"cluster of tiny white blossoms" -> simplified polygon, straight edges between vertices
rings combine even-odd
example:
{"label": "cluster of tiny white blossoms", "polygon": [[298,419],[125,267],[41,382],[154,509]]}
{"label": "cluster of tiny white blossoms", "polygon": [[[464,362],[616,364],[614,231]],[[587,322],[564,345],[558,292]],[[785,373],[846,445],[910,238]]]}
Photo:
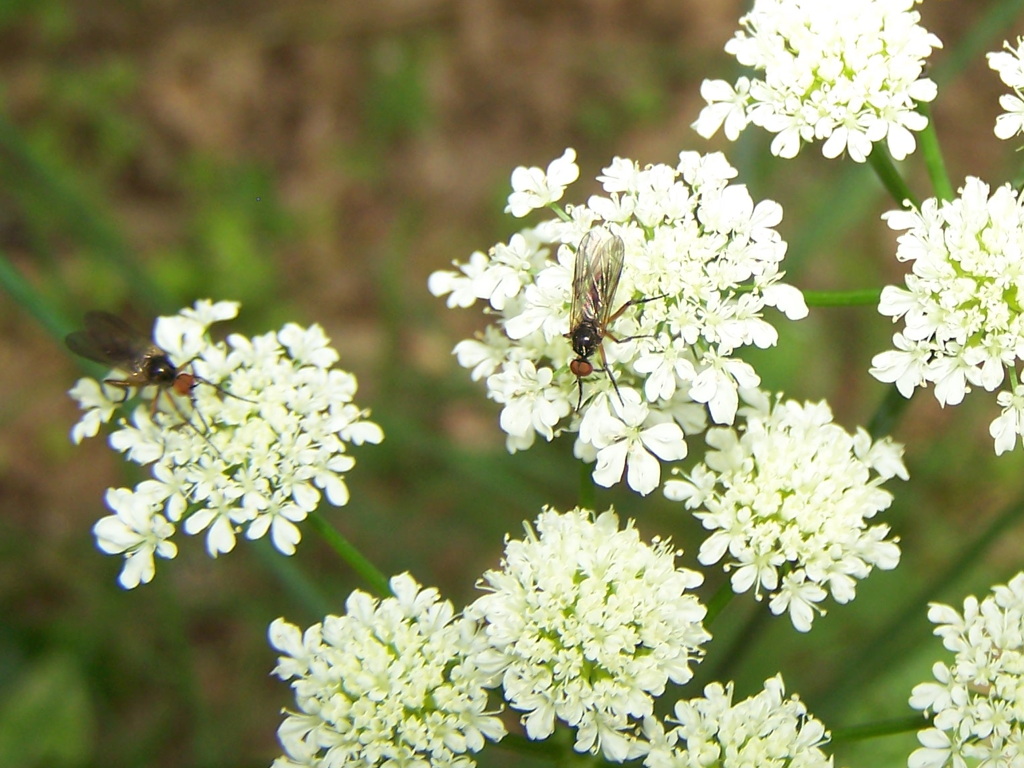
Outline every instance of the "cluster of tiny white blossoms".
{"label": "cluster of tiny white blossoms", "polygon": [[956,656],[952,666],[939,661],[932,667],[936,681],[914,686],[910,700],[911,707],[933,714],[933,726],[917,733],[922,747],[913,752],[908,761],[909,768],[979,765],[1008,768],[1024,764],[1024,573],[1019,573],[1006,585],[997,586],[980,603],[973,595],[965,600],[962,614],[949,605],[931,604],[928,619],[936,625],[934,632]]}
{"label": "cluster of tiny white blossoms", "polygon": [[[192,391],[192,401],[149,387],[128,418],[120,417],[109,444],[137,464],[149,466],[152,477],[131,488],[108,489],[105,501],[115,514],[103,518],[93,527],[99,549],[109,554],[121,554],[126,559],[118,581],[127,589],[152,580],[155,570],[154,555],[172,559],[178,550],[171,538],[179,525],[190,536],[206,531],[206,546],[211,557],[232,550],[239,532],[254,540],[269,533],[276,549],[291,555],[301,536],[296,524],[319,505],[323,491],[331,505],[342,506],[349,500],[344,474],[355,465],[346,444],[379,443],[384,437],[379,425],[365,419],[366,412],[352,403],[357,383],[350,373],[331,367],[339,357],[320,327],[286,324],[280,331],[250,338],[234,333],[224,342],[211,342],[208,331],[211,324],[236,317],[238,303],[202,301],[174,316],[157,319],[153,340],[176,365],[186,364],[201,379]],[[69,392],[85,412],[71,432],[74,443],[96,434],[102,424],[121,414],[124,390],[83,377]]]}
{"label": "cluster of tiny white blossoms", "polygon": [[[568,150],[546,170],[516,168],[508,210],[519,216],[546,205],[558,214],[457,265],[457,271],[436,271],[428,280],[431,293],[448,297],[448,306],[469,307],[480,299],[498,320],[475,339],[463,340],[454,349],[460,364],[472,370],[473,380],[486,379],[489,397],[503,405],[500,421],[510,452],[530,447],[538,434],[549,440],[565,431],[577,433],[575,454],[585,461],[596,461],[595,482],[610,487],[625,475],[630,487],[645,495],[660,484],[660,461],[676,461],[686,456],[685,435],[702,431],[706,421],[705,407],[716,423],[733,423],[740,387],[758,386],[759,378],[750,365],[732,356],[742,346],[770,347],[777,341],[777,330],[761,317],[765,306],[777,307],[793,320],[808,314],[801,292],[781,282],[780,265],[787,247],[773,228],[782,218],[781,206],[768,200],[755,204],[744,185],[730,183],[737,173],[720,154],[681,153],[678,165],[640,165],[618,157],[597,177],[606,194],[591,196],[585,205],[556,207],[566,184],[578,176],[574,151]],[[575,251],[583,236],[593,230],[621,239],[625,249],[621,279],[610,312],[632,300],[653,299],[630,307],[610,327],[602,345],[610,371],[603,373],[600,353],[593,357],[594,372],[583,381],[583,402],[577,414],[579,383],[568,365],[575,356],[569,341]],[[618,344],[611,337],[634,339]]]}
{"label": "cluster of tiny white blossoms", "polygon": [[785,159],[795,157],[803,144],[823,139],[822,155],[834,159],[845,151],[855,162],[864,162],[876,142],[886,141],[890,154],[899,161],[916,150],[915,132],[927,127],[927,118],[916,110],[916,104],[933,100],[937,94],[935,82],[921,76],[928,57],[942,42],[919,25],[919,15],[913,8],[921,0],[847,0],[838,3],[819,0],[755,0],[752,11],[739,20],[743,28],[724,47],[739,63],[763,74],[761,78],[740,77],[734,85],[722,80],[704,80],[700,91],[707,104],[694,124],[695,130],[707,139],[723,126],[726,137],[732,141],[751,122],[775,135],[770,152]]}
{"label": "cluster of tiny white blossoms", "polygon": [[598,515],[579,508],[563,514],[547,507],[522,539],[507,542],[501,570],[487,571],[482,581],[489,592],[466,609],[466,616],[482,623],[487,648],[476,657],[477,664],[499,678],[506,701],[515,709],[526,713],[521,720],[530,739],[544,739],[552,734],[557,719],[576,729],[575,750],[596,753],[616,762],[639,756],[644,749],[636,727],[653,713],[654,697],[662,695],[668,682],[684,684],[692,677],[691,665],[702,657],[700,646],[711,637],[701,625],[707,610],[689,591],[703,583],[700,573],[674,566],[677,553],[667,541],[642,542],[631,522],[622,530],[612,509]]}
{"label": "cluster of tiny white blossoms", "polygon": [[951,201],[925,200],[919,210],[893,211],[884,215],[891,229],[905,231],[898,239],[897,259],[913,264],[903,287],[885,286],[878,309],[881,314],[904,320],[905,329],[893,335],[894,348],[873,358],[871,373],[882,382],[895,383],[901,394],[909,399],[915,388],[935,384],[934,395],[941,405],[958,405],[974,385],[993,392],[1009,377],[1009,387],[996,396],[1003,413],[989,425],[997,455],[1014,448],[1018,435],[1024,435],[1024,389],[1018,381],[1017,362],[1024,359],[1024,210],[1020,195],[1007,183],[990,195],[988,184],[968,176],[958,198]]}
{"label": "cluster of tiny white blossoms", "polygon": [[986,54],[990,68],[998,72],[1002,81],[1013,90],[1013,94],[1005,94],[1000,97],[1000,105],[1006,112],[996,118],[994,133],[998,138],[1006,140],[1024,132],[1024,38],[1018,38],[1016,49],[1007,42],[1004,43],[1005,50]]}
{"label": "cluster of tiny white blossoms", "polygon": [[703,697],[678,701],[668,722],[678,725],[669,731],[656,719],[645,724],[645,732],[652,745],[644,761],[646,768],[703,768],[710,766],[737,768],[748,766],[772,766],[776,768],[830,768],[833,764],[832,757],[825,754],[820,747],[829,742],[829,735],[820,721],[808,714],[807,708],[797,696],[786,698],[781,675],[765,680],[763,691],[733,705],[733,684],[714,683],[705,687]]}
{"label": "cluster of tiny white blossoms", "polygon": [[664,485],[666,497],[683,502],[712,534],[700,546],[698,561],[705,566],[725,560],[725,570],[732,570],[731,585],[736,594],[753,589],[759,600],[764,592],[775,616],[787,611],[796,630],[807,632],[828,593],[840,604],[855,598],[856,580],[865,578],[873,568],[892,569],[899,563],[900,550],[895,540],[887,540],[888,525],[867,525],[867,520],[889,507],[893,496],[879,485],[893,476],[908,478],[902,459],[902,448],[887,438],[874,443],[862,428],[853,436],[832,421],[832,414],[826,403],[779,402],[772,408],[766,396],[752,397],[756,404],[742,410],[747,420],[741,429],[713,428],[707,433],[708,454],[684,480],[670,480]]}
{"label": "cluster of tiny white blossoms", "polygon": [[293,680],[297,711],[288,713],[277,732],[285,754],[273,764],[278,768],[298,766],[471,766],[476,763],[466,754],[480,751],[487,740],[500,741],[506,733],[500,719],[487,711],[488,697],[484,677],[473,663],[479,639],[473,624],[455,616],[451,602],[440,600],[436,589],[423,589],[406,573],[390,579],[393,596],[379,601],[357,589],[347,600],[345,616],[331,616],[303,631],[279,618],[269,626],[270,643],[282,653],[274,673],[283,680]]}

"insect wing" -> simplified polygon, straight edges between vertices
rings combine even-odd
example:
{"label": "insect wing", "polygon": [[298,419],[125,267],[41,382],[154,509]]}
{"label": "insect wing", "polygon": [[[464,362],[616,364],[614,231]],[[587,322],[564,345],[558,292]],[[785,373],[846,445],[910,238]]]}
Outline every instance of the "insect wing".
{"label": "insect wing", "polygon": [[91,360],[119,368],[130,374],[138,374],[144,370],[144,363],[148,358],[165,354],[162,350],[120,318],[106,312],[92,311],[85,314],[85,330],[72,333],[66,337],[66,344],[73,352]]}
{"label": "insect wing", "polygon": [[574,268],[570,328],[575,328],[586,320],[603,327],[610,316],[624,261],[624,243],[620,237],[603,229],[596,228],[589,231],[582,239],[576,253]]}

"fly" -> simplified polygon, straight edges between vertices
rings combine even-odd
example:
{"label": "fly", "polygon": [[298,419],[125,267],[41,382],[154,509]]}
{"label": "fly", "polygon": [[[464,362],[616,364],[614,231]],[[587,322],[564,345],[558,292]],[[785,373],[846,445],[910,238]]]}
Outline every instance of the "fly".
{"label": "fly", "polygon": [[[175,366],[166,352],[119,317],[103,311],[89,311],[84,316],[85,330],[73,332],[65,337],[66,344],[71,351],[90,360],[108,365],[121,371],[126,377],[122,379],[105,379],[104,383],[124,390],[124,402],[128,397],[128,389],[156,386],[159,390],[151,405],[154,413],[161,392],[172,392],[190,399],[194,404],[194,389],[200,382],[211,386],[223,394],[250,402],[245,398],[227,392],[217,385],[186,370],[184,366]],[[184,421],[189,422],[172,398],[171,405]]]}
{"label": "fly", "polygon": [[579,390],[578,411],[582,404],[583,378],[593,373],[595,367],[589,359],[597,352],[600,357],[602,370],[606,372],[621,402],[622,398],[615,380],[608,365],[603,346],[604,337],[620,343],[643,337],[633,336],[619,339],[607,329],[628,307],[665,297],[665,295],[629,300],[615,311],[611,312],[624,263],[624,243],[619,236],[603,228],[594,228],[587,232],[579,244],[575,256],[570,317],[570,331],[565,335],[577,357],[570,362],[569,369],[577,378]]}

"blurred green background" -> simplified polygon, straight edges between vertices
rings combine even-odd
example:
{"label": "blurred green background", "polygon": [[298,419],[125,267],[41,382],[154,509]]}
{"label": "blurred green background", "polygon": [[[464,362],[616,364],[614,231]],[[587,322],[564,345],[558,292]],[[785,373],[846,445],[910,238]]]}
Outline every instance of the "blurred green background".
{"label": "blurred green background", "polygon": [[[328,517],[387,574],[408,570],[461,605],[473,598],[477,575],[497,563],[503,540],[548,502],[563,510],[576,504],[579,472],[568,439],[509,457],[497,424],[498,410],[449,355],[453,345],[484,324],[477,310],[449,311],[425,291],[427,275],[511,235],[520,225],[502,213],[512,167],[545,164],[573,145],[583,173],[568,199],[583,200],[597,187],[592,177],[615,155],[672,164],[681,149],[724,149],[755,197],[783,203],[789,281],[809,290],[869,288],[900,280],[893,236],[877,217],[892,206],[867,166],[822,161],[817,146],[786,162],[767,155],[768,137],[751,129],[740,143],[704,142],[688,127],[700,110],[699,83],[705,77],[735,78],[737,68],[721,50],[747,4],[726,0],[319,2],[207,2],[8,0],[0,3],[0,281],[7,289],[0,311],[0,766],[261,766],[279,753],[274,732],[291,690],[268,674],[276,661],[264,633],[276,616],[306,625],[333,610],[359,582],[307,528],[297,557],[289,560],[246,542],[214,562],[199,541],[181,536],[179,558],[159,563],[154,583],[126,593],[114,584],[121,563],[94,550],[90,527],[104,513],[103,490],[140,480],[97,438],[75,449],[66,437],[78,415],[66,392],[81,371],[60,340],[86,309],[101,308],[133,318],[141,327],[202,297],[242,301],[237,329],[258,334],[289,321],[322,324],[361,386],[357,399],[386,430],[385,444],[355,449],[351,504]],[[895,433],[906,445],[911,482],[890,484],[897,501],[885,518],[903,539],[904,562],[896,572],[872,574],[853,604],[835,607],[804,637],[745,595],[734,600],[712,628],[716,637],[698,680],[735,679],[742,698],[777,670],[831,729],[910,714],[905,699],[941,654],[923,614],[926,599],[958,602],[1021,569],[1022,530],[1002,511],[1024,492],[1020,452],[995,459],[986,425],[997,413],[993,395],[942,411],[928,392],[914,400]],[[933,111],[955,186],[969,173],[997,184],[1016,177],[1021,157],[991,134],[1002,86],[982,55],[1024,31],[1020,0],[927,0],[922,22],[945,42],[932,60],[941,91]],[[769,317],[782,331],[778,348],[749,355],[769,387],[801,399],[827,399],[846,428],[867,423],[887,390],[866,374],[871,357],[888,346],[892,326],[869,308],[815,309],[801,324]],[[598,490],[599,509],[613,503],[648,535],[672,535],[692,568],[701,533],[679,508],[659,498]],[[902,766],[916,739],[907,734],[869,742],[836,744],[839,764]],[[1010,522],[969,564],[956,558],[997,518]],[[903,168],[922,197],[931,193],[914,157]],[[712,571],[705,597],[721,582]]]}

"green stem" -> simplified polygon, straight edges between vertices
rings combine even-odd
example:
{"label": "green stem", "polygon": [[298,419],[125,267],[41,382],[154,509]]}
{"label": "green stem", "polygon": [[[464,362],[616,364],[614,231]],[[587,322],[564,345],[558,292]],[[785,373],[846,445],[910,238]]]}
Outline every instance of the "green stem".
{"label": "green stem", "polygon": [[43,297],[21,274],[7,258],[4,254],[0,253],[0,287],[7,292],[10,297],[25,309],[42,325],[51,336],[61,339],[70,331],[72,326],[64,316],[47,301]]}
{"label": "green stem", "polygon": [[881,288],[864,289],[843,291],[801,291],[808,306],[826,307],[849,306],[877,306],[880,300]]}
{"label": "green stem", "polygon": [[831,730],[831,743],[851,742],[895,734],[919,731],[928,721],[920,714],[843,728]]}
{"label": "green stem", "polygon": [[868,157],[868,161],[881,181],[896,203],[902,208],[912,207],[919,208],[917,199],[900,174],[886,148],[880,143],[876,143]]}
{"label": "green stem", "polygon": [[159,283],[151,279],[124,241],[120,231],[88,194],[79,190],[46,161],[45,156],[35,150],[6,115],[0,114],[0,182],[17,191],[18,195],[45,204],[56,225],[67,229],[76,241],[115,267],[131,286],[134,294],[144,300],[147,305],[168,309],[175,306],[168,291]]}
{"label": "green stem", "polygon": [[275,575],[285,591],[290,609],[300,605],[312,616],[325,616],[332,613],[338,613],[339,609],[336,597],[327,595],[314,581],[294,558],[282,557],[280,552],[265,537],[252,542],[254,551],[262,566]]}
{"label": "green stem", "polygon": [[568,222],[572,221],[572,217],[557,203],[549,203],[547,207],[551,210],[564,222]]}
{"label": "green stem", "polygon": [[710,626],[715,619],[728,604],[731,600],[734,594],[730,581],[727,578],[707,603],[707,614],[704,622],[705,626]]}
{"label": "green stem", "polygon": [[868,424],[867,430],[873,439],[877,439],[883,436],[890,435],[894,430],[896,424],[910,403],[909,399],[904,397],[895,386],[889,385],[882,401]]}
{"label": "green stem", "polygon": [[930,111],[930,106],[926,103],[919,103],[916,110],[929,119],[926,127],[918,136],[921,150],[935,195],[941,200],[952,200],[955,196],[955,192],[949,179],[943,154],[940,148],[933,118]]}
{"label": "green stem", "polygon": [[593,465],[584,462],[580,462],[580,472],[579,507],[596,511],[595,506],[596,502],[595,487],[592,475],[592,471]]}
{"label": "green stem", "polygon": [[334,549],[337,554],[357,572],[378,595],[385,596],[392,594],[387,578],[325,519],[319,512],[315,511],[308,515],[309,523],[318,534]]}

